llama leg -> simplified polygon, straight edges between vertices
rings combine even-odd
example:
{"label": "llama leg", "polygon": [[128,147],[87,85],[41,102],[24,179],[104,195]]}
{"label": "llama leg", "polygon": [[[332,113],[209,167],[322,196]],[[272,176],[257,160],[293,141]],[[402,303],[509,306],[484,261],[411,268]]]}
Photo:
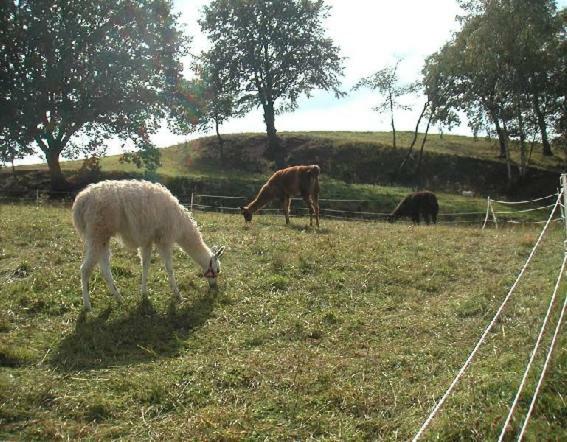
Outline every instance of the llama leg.
{"label": "llama leg", "polygon": [[151,246],[141,247],[140,254],[142,269],[141,292],[143,297],[147,297],[147,279],[150,265],[151,261]]}
{"label": "llama leg", "polygon": [[318,195],[314,195],[313,200],[314,207],[315,211],[316,225],[318,229],[319,227],[319,215],[320,211],[319,204],[319,199]]}
{"label": "llama leg", "polygon": [[308,208],[310,217],[310,226],[313,226],[313,216],[315,213],[314,205],[310,195],[308,194],[304,194],[303,197],[304,201]]}
{"label": "llama leg", "polygon": [[172,251],[171,247],[165,246],[160,246],[159,249],[160,256],[161,256],[164,263],[165,268],[168,275],[169,284],[174,296],[177,300],[181,299],[180,293],[175,279],[173,271],[172,256]]}
{"label": "llama leg", "polygon": [[110,252],[109,241],[106,241],[102,248],[99,260],[101,272],[109,288],[115,299],[118,303],[122,303],[122,298],[116,286],[112,276],[110,262]]}
{"label": "llama leg", "polygon": [[85,243],[84,252],[84,257],[83,262],[80,269],[81,273],[82,291],[84,310],[91,310],[91,307],[89,293],[89,282],[90,276],[96,264],[98,257],[99,250],[93,243],[89,244]]}
{"label": "llama leg", "polygon": [[291,200],[289,197],[285,197],[282,202],[282,206],[286,220],[286,225],[289,224],[289,212]]}

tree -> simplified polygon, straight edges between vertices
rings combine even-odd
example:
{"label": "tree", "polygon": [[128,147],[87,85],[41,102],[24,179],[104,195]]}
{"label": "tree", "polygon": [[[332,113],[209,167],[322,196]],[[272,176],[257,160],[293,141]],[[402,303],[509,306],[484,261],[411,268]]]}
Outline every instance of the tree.
{"label": "tree", "polygon": [[[59,189],[68,186],[59,165],[60,156],[71,157],[81,151],[96,149],[104,140],[114,136],[132,140],[139,149],[152,149],[148,136],[159,127],[162,118],[167,116],[167,104],[171,100],[181,65],[178,58],[184,54],[187,40],[177,29],[177,17],[172,14],[170,0],[102,0],[95,2],[83,0],[8,0],[0,3],[0,122],[10,136],[29,145],[32,139],[46,158],[51,178],[52,188]],[[155,154],[145,155],[155,159]]]}
{"label": "tree", "polygon": [[556,87],[558,78],[565,84],[565,52],[560,50],[564,24],[553,0],[471,0],[461,2],[467,13],[464,30],[467,25],[474,23],[475,31],[467,36],[478,48],[481,59],[476,62],[477,67],[489,60],[496,66],[501,77],[500,90],[505,91],[508,99],[506,107],[516,126],[517,135],[520,139],[526,135],[517,131],[519,126],[525,129],[524,122],[530,120],[535,122],[540,134],[544,155],[553,155],[548,138],[548,120],[553,118],[560,106],[562,93]]}
{"label": "tree", "polygon": [[339,54],[339,50],[325,34],[323,23],[329,13],[329,7],[321,0],[215,0],[205,7],[200,26],[212,44],[208,56],[212,69],[237,87],[239,102],[262,107],[268,142],[267,153],[273,157],[278,168],[286,166],[285,154],[277,136],[275,121],[276,113],[295,109],[300,96],[309,94],[316,88],[333,91],[339,97],[339,78],[343,72],[342,59]]}
{"label": "tree", "polygon": [[32,153],[28,146],[20,144],[20,143],[12,139],[0,134],[0,163],[6,164],[11,162],[12,170],[14,176],[16,172],[15,165],[15,160],[21,159]]}
{"label": "tree", "polygon": [[401,103],[399,99],[411,93],[415,93],[418,87],[418,83],[404,84],[400,84],[398,73],[397,71],[400,61],[399,59],[393,66],[386,67],[367,77],[363,78],[356,83],[352,90],[357,90],[364,87],[377,91],[384,99],[372,109],[379,113],[389,112],[390,116],[392,131],[393,143],[393,147],[396,148],[396,132],[394,118],[394,111],[398,109],[403,110],[408,110],[412,108]]}
{"label": "tree", "polygon": [[225,167],[224,148],[224,140],[220,133],[220,126],[230,118],[244,116],[249,109],[245,104],[239,102],[237,98],[237,88],[225,78],[220,77],[220,72],[213,70],[207,60],[207,52],[200,57],[200,62],[195,63],[193,67],[196,77],[190,80],[181,80],[178,84],[178,94],[180,121],[177,127],[183,133],[194,131],[206,132],[213,127],[217,136],[220,162],[221,166]]}

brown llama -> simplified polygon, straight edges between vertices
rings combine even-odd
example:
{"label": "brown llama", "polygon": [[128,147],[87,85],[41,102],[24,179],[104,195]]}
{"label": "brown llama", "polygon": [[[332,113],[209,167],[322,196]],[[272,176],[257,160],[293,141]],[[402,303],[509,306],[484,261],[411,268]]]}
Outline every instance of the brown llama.
{"label": "brown llama", "polygon": [[434,193],[427,191],[422,191],[410,194],[405,197],[388,217],[389,221],[393,222],[398,218],[405,216],[411,218],[414,223],[419,224],[420,222],[420,217],[422,215],[428,225],[431,219],[435,225],[437,221],[437,216],[439,208],[437,198]]}
{"label": "brown llama", "polygon": [[320,169],[318,165],[310,165],[308,166],[293,166],[275,172],[262,187],[254,200],[245,206],[240,208],[246,222],[251,222],[253,213],[265,206],[270,201],[276,199],[280,201],[286,218],[286,224],[289,224],[289,210],[292,196],[301,195],[309,210],[310,216],[310,225],[313,226],[313,216],[315,214],[316,224],[319,228],[319,179]]}

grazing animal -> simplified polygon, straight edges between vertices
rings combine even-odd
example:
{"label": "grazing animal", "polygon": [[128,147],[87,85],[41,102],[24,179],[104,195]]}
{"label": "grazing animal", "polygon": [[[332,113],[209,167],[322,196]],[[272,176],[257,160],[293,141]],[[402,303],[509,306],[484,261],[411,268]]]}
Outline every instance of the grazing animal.
{"label": "grazing animal", "polygon": [[247,205],[240,208],[246,222],[250,222],[254,213],[272,200],[277,199],[281,202],[286,220],[286,224],[289,224],[289,210],[292,196],[301,195],[305,202],[309,210],[310,218],[310,225],[313,226],[313,216],[315,214],[316,224],[319,228],[319,179],[320,169],[318,165],[311,165],[309,166],[293,166],[275,172],[262,187],[254,200]]}
{"label": "grazing animal", "polygon": [[91,306],[89,296],[89,279],[93,269],[98,261],[103,276],[116,300],[121,302],[121,297],[112,277],[110,265],[110,250],[109,246],[111,237],[118,236],[124,245],[130,248],[139,250],[142,268],[141,292],[144,297],[147,293],[147,279],[150,262],[152,246],[155,244],[163,260],[169,279],[169,286],[178,300],[180,296],[173,272],[172,259],[172,248],[176,243],[200,265],[211,288],[215,287],[220,268],[219,258],[225,247],[210,249],[204,242],[197,226],[191,215],[164,186],[144,181],[132,180],[122,181],[104,181],[89,186],[77,195],[72,208],[73,223],[84,243],[84,258],[81,267],[82,294],[85,309],[90,310]]}
{"label": "grazing animal", "polygon": [[389,216],[389,221],[393,222],[397,219],[404,216],[411,218],[414,223],[419,224],[421,215],[425,220],[428,225],[431,219],[435,224],[437,222],[438,206],[438,202],[435,194],[429,191],[422,191],[409,194],[403,199]]}

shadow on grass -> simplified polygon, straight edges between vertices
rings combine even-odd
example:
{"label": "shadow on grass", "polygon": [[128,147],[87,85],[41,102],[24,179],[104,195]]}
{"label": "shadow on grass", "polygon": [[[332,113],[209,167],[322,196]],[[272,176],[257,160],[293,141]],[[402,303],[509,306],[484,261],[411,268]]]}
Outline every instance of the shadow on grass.
{"label": "shadow on grass", "polygon": [[216,294],[210,293],[190,304],[179,306],[172,300],[166,313],[157,312],[149,299],[143,299],[137,307],[122,317],[108,321],[112,308],[105,309],[96,317],[91,318],[83,311],[78,318],[74,331],[63,339],[50,361],[52,365],[58,369],[71,371],[81,369],[105,368],[110,366],[123,365],[174,356],[178,354],[183,345],[183,341],[197,328],[203,325],[212,312]]}

